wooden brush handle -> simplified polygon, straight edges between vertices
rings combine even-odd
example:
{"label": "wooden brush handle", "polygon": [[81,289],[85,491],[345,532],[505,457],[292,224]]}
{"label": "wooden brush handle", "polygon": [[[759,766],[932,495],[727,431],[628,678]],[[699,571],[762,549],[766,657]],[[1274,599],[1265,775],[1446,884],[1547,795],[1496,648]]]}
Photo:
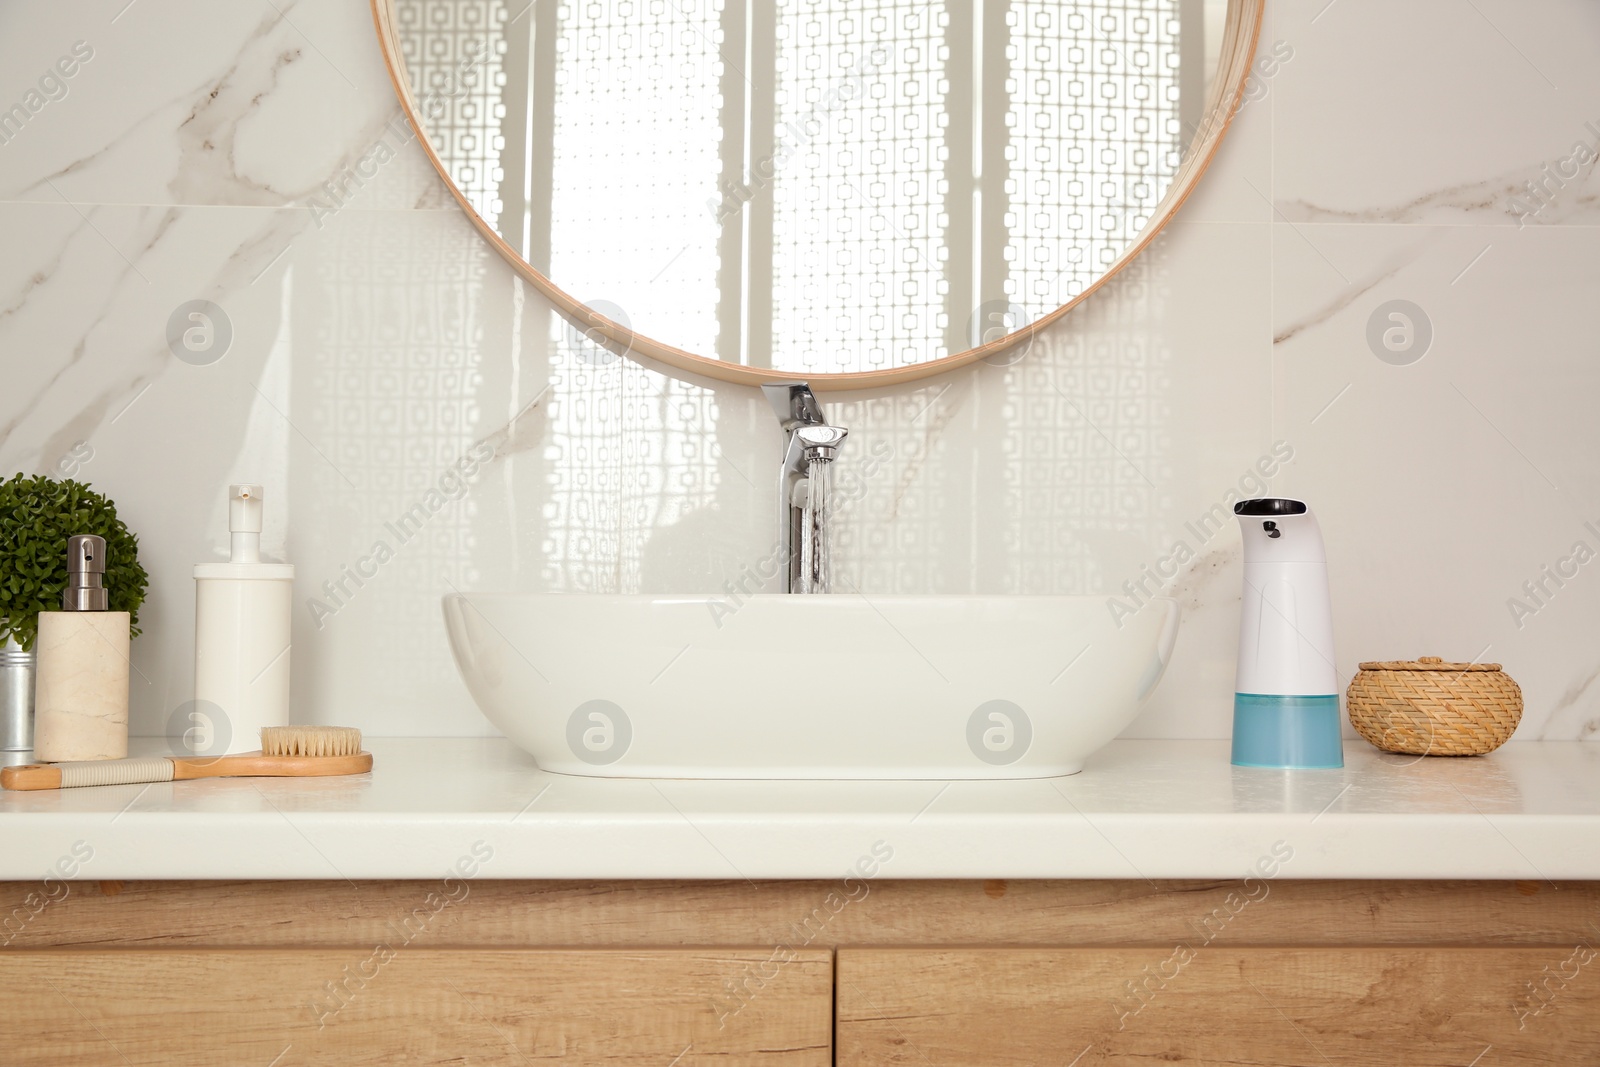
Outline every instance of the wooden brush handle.
{"label": "wooden brush handle", "polygon": [[371,770],[373,760],[371,754],[363,751],[352,755],[340,756],[267,756],[257,753],[217,757],[171,757],[175,780],[247,776],[331,776],[357,774]]}
{"label": "wooden brush handle", "polygon": [[369,752],[343,756],[265,756],[258,753],[206,758],[184,757],[158,757],[57,764],[29,764],[0,769],[0,787],[10,790],[42,790],[63,788],[63,774],[65,768],[68,786],[87,786],[109,784],[129,784],[237,776],[331,776],[363,773],[371,770],[373,761]]}
{"label": "wooden brush handle", "polygon": [[61,788],[61,771],[59,767],[46,764],[30,764],[6,767],[0,770],[0,787],[9,790],[41,790]]}

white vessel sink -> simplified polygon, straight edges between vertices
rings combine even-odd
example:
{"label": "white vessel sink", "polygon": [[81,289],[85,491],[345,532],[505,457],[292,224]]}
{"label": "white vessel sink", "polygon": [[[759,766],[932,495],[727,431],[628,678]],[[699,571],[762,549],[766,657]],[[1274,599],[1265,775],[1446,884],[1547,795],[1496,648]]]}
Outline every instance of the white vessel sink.
{"label": "white vessel sink", "polygon": [[455,660],[476,702],[490,721],[548,771],[596,776],[689,778],[936,779],[1028,778],[1070,774],[1128,725],[1159,681],[1175,643],[1180,611],[1175,600],[1155,600],[1117,626],[1101,597],[963,597],[770,594],[732,600],[710,596],[466,593],[444,597],[444,613]]}

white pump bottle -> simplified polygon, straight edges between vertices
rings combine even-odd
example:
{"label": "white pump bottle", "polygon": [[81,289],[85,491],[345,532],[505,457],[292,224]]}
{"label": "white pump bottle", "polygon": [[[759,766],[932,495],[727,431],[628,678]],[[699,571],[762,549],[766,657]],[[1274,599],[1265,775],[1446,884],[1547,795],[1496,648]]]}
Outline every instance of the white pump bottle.
{"label": "white pump bottle", "polygon": [[179,748],[192,755],[212,756],[259,750],[260,728],[289,724],[291,626],[293,565],[261,561],[260,549],[263,520],[263,488],[257,484],[229,486],[230,561],[196,565],[196,628],[195,703],[183,728]]}

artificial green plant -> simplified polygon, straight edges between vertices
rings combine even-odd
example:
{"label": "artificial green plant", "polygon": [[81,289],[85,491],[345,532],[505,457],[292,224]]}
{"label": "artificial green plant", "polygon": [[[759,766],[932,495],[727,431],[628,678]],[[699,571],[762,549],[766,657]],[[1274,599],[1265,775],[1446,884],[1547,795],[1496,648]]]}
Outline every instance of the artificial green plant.
{"label": "artificial green plant", "polygon": [[105,539],[107,547],[105,583],[109,591],[110,610],[129,612],[133,635],[138,635],[138,611],[147,590],[148,575],[137,559],[137,538],[118,517],[113,502],[82,483],[71,480],[57,481],[45,476],[27,477],[21,474],[0,483],[0,643],[13,636],[26,651],[34,649],[39,611],[61,609],[61,595],[67,581],[66,546],[70,535],[95,534]]}

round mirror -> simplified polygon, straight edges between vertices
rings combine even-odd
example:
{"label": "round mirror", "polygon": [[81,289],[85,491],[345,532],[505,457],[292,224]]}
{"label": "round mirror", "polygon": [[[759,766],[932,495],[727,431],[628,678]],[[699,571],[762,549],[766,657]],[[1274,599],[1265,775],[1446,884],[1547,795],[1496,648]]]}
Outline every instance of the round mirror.
{"label": "round mirror", "polygon": [[803,376],[819,388],[857,387],[924,376],[983,357],[1003,357],[1100,286],[1149,242],[1197,182],[1243,96],[1265,0],[372,0],[380,37],[401,102],[440,173],[488,240],[590,340],[722,379],[750,382]]}

